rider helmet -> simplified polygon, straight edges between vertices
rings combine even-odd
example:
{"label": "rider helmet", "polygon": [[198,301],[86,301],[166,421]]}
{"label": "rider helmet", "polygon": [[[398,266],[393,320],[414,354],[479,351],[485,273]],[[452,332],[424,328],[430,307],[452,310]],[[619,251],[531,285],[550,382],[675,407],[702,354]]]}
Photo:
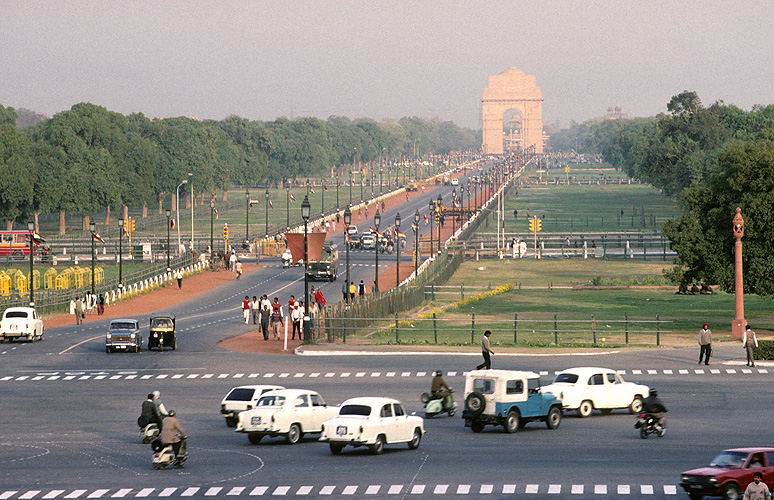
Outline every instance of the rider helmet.
{"label": "rider helmet", "polygon": [[649,395],[654,397],[658,395],[658,393],[656,389],[651,388],[649,392]]}
{"label": "rider helmet", "polygon": [[437,376],[442,376],[442,372],[441,370],[437,370],[435,374]]}
{"label": "rider helmet", "polygon": [[168,415],[168,416],[173,417],[177,416],[176,415],[176,412],[173,410],[169,410]]}
{"label": "rider helmet", "polygon": [[157,391],[153,391],[153,399],[159,399],[160,397],[160,391],[156,390]]}

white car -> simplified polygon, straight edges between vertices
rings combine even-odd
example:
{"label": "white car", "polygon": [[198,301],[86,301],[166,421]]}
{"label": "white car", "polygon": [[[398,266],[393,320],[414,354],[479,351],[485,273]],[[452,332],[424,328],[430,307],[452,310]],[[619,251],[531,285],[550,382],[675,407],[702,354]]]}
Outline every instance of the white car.
{"label": "white car", "polygon": [[284,436],[289,444],[297,443],[307,433],[321,433],[322,423],[338,414],[338,407],[328,407],[322,397],[316,391],[293,389],[282,389],[264,393],[258,401],[254,409],[242,412],[238,416],[236,432],[246,433],[251,444],[257,444],[267,435],[273,437]]}
{"label": "white car", "polygon": [[459,180],[458,178],[455,178],[451,179],[451,185],[454,186],[458,186],[459,184]]}
{"label": "white car", "polygon": [[264,393],[274,390],[284,389],[284,387],[275,385],[247,385],[233,388],[221,401],[221,408],[220,412],[224,415],[226,423],[229,427],[236,427],[238,420],[238,416],[241,412],[252,409],[256,406],[257,402]]}
{"label": "white car", "polygon": [[608,414],[614,409],[628,409],[631,414],[637,414],[642,409],[642,399],[648,395],[649,387],[644,385],[625,382],[617,372],[611,369],[591,367],[579,367],[562,371],[556,377],[552,384],[543,387],[543,392],[550,392],[562,401],[564,409],[575,410],[580,417],[588,417],[594,409],[598,409],[604,414]]}
{"label": "white car", "polygon": [[379,397],[359,397],[347,400],[342,404],[337,416],[327,421],[323,425],[320,441],[329,443],[332,454],[339,454],[346,445],[358,446],[368,446],[373,454],[381,454],[385,444],[406,443],[410,449],[417,449],[424,433],[423,420],[420,416],[407,415],[401,403],[395,399]]}
{"label": "white car", "polygon": [[44,332],[44,327],[43,322],[35,309],[31,307],[10,307],[4,311],[2,319],[0,322],[0,343],[9,340],[23,338],[30,341],[41,340]]}

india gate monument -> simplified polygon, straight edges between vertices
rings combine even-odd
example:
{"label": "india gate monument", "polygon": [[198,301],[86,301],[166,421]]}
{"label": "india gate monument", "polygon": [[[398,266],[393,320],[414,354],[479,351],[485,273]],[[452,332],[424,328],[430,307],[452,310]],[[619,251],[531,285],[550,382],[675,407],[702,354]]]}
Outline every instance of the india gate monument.
{"label": "india gate monument", "polygon": [[512,66],[498,75],[489,77],[489,86],[484,90],[482,99],[483,111],[483,137],[482,150],[484,154],[491,154],[502,155],[504,151],[504,136],[503,117],[510,109],[518,112],[521,118],[520,141],[520,150],[527,150],[532,147],[535,154],[543,154],[542,105],[543,100],[541,90],[536,84],[536,76],[528,75]]}

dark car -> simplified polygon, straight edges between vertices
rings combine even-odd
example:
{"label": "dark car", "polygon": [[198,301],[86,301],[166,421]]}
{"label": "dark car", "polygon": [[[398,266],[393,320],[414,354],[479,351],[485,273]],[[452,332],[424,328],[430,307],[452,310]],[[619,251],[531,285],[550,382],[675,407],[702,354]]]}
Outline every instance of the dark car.
{"label": "dark car", "polygon": [[175,320],[175,316],[170,314],[157,314],[150,317],[150,330],[148,344],[148,349],[157,348],[162,351],[166,347],[176,350]]}
{"label": "dark car", "polygon": [[762,472],[763,480],[771,490],[774,485],[774,448],[737,448],[722,451],[712,460],[709,466],[686,471],[681,474],[680,485],[686,492],[692,500],[697,500],[705,496],[719,496],[723,498],[733,500],[741,497],[746,488],[753,480],[753,473]]}
{"label": "dark car", "polygon": [[111,321],[106,334],[106,352],[109,353],[117,351],[128,351],[139,352],[142,348],[142,337],[138,321],[133,319],[117,319]]}

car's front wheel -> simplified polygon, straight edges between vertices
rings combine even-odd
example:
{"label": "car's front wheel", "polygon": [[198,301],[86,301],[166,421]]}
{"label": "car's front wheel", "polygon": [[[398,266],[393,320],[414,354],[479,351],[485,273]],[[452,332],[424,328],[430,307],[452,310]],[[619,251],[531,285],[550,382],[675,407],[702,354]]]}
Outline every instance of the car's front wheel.
{"label": "car's front wheel", "polygon": [[722,493],[722,497],[726,500],[738,500],[740,497],[739,491],[739,487],[735,483],[731,483],[726,485],[723,489]]}
{"label": "car's front wheel", "polygon": [[385,440],[383,434],[376,437],[374,444],[370,446],[370,450],[372,454],[377,455],[382,453],[384,448]]}
{"label": "car's front wheel", "polygon": [[422,435],[420,429],[416,428],[412,437],[411,441],[408,442],[408,447],[413,450],[418,448],[420,444]]}
{"label": "car's front wheel", "polygon": [[299,424],[295,423],[290,426],[286,439],[289,444],[295,444],[301,439],[302,435],[301,429]]}
{"label": "car's front wheel", "polygon": [[592,403],[588,400],[583,400],[577,410],[578,417],[584,418],[588,417],[592,413],[593,407]]}
{"label": "car's front wheel", "polygon": [[510,410],[505,420],[504,425],[505,431],[508,433],[514,433],[518,431],[520,427],[520,416],[517,410]]}
{"label": "car's front wheel", "polygon": [[550,409],[546,418],[546,424],[549,429],[557,429],[561,422],[561,410],[555,406]]}

